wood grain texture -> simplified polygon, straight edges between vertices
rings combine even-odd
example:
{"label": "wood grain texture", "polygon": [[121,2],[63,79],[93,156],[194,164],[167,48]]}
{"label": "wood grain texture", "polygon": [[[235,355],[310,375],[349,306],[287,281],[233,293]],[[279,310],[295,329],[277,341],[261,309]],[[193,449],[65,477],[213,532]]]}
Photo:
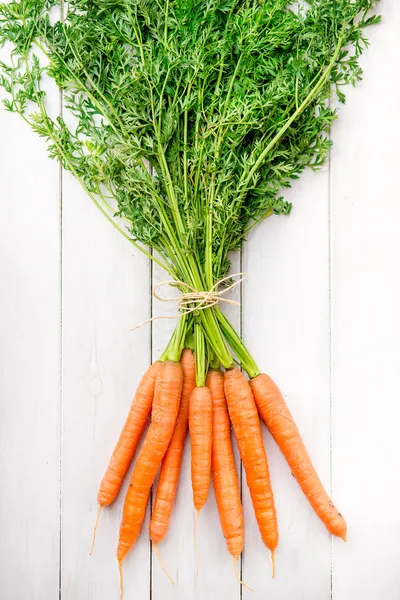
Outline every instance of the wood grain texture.
{"label": "wood grain texture", "polygon": [[[0,452],[1,491],[0,498],[0,579],[1,595],[8,600],[42,600],[58,598],[59,554],[59,445],[60,285],[59,233],[60,222],[59,167],[47,159],[44,142],[29,132],[23,120],[0,109],[0,162],[1,184],[0,225]],[[56,108],[58,93],[49,97]]]}
{"label": "wood grain texture", "polygon": [[347,105],[341,109],[340,119],[333,132],[334,146],[332,157],[332,328],[332,454],[334,498],[345,514],[349,524],[348,540],[345,545],[335,542],[333,560],[333,598],[340,600],[352,600],[356,598],[398,600],[400,596],[400,572],[397,559],[400,528],[399,502],[400,498],[400,459],[398,425],[399,416],[400,358],[400,285],[398,264],[400,255],[399,148],[399,84],[398,69],[389,58],[399,55],[400,4],[396,2],[381,2],[382,24],[369,32],[372,50],[363,57],[364,80],[360,86],[349,92]]}
{"label": "wood grain texture", "polygon": [[[94,554],[89,558],[90,543],[97,510],[97,488],[128,411],[137,384],[150,363],[150,345],[149,332],[145,327],[133,332],[129,329],[149,317],[149,264],[102,216],[69,174],[65,174],[63,189],[63,367],[62,512],[62,597],[66,600],[86,599],[107,600],[118,596],[118,572],[116,555],[119,527],[127,481],[116,502],[102,511]],[[144,533],[124,563],[124,581],[127,598],[135,592],[141,598],[148,597],[150,586],[149,546],[146,538],[147,520],[143,526]]]}

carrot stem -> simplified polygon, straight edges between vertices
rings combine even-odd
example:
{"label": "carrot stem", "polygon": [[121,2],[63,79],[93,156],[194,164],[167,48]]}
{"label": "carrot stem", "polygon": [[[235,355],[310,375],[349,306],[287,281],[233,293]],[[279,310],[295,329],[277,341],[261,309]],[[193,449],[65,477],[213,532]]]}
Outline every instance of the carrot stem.
{"label": "carrot stem", "polygon": [[170,360],[172,361],[179,362],[181,354],[184,347],[186,335],[188,330],[188,317],[183,314],[179,319],[178,323],[169,342],[160,359],[162,361]]}
{"label": "carrot stem", "polygon": [[217,306],[213,308],[219,322],[223,334],[229,345],[236,355],[245,371],[246,371],[251,379],[255,377],[261,372],[242,340],[226,317]]}
{"label": "carrot stem", "polygon": [[202,327],[200,323],[195,323],[195,354],[196,376],[196,383],[197,387],[205,387],[206,369],[206,356],[205,339]]}

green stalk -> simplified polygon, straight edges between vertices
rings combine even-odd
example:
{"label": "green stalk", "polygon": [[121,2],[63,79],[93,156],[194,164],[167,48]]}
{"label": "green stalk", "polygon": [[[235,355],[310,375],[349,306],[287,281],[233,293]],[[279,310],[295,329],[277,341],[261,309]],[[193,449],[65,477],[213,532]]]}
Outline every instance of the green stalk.
{"label": "green stalk", "polygon": [[211,186],[211,190],[207,209],[206,222],[206,226],[205,269],[205,278],[207,283],[208,289],[212,289],[213,281],[213,220],[214,180],[212,180]]}
{"label": "green stalk", "polygon": [[224,339],[216,317],[212,309],[208,309],[201,311],[202,322],[207,338],[208,342],[224,368],[228,369],[233,366],[233,359]]}
{"label": "green stalk", "polygon": [[186,315],[182,315],[180,319],[166,348],[161,356],[160,360],[163,361],[169,360],[178,362],[180,359],[183,350],[185,346],[185,341],[188,329],[188,320]]}
{"label": "green stalk", "polygon": [[215,370],[220,368],[220,363],[218,358],[216,357],[215,356],[209,348],[208,351],[209,349],[208,356],[209,354],[208,358],[209,368],[211,369],[215,369]]}
{"label": "green stalk", "polygon": [[[186,106],[184,113],[184,120],[183,143],[183,177],[184,195],[187,202],[189,196],[188,191],[188,161],[187,156],[188,134],[188,110]],[[191,88],[191,84],[189,84],[188,95],[190,94]]]}
{"label": "green stalk", "polygon": [[[222,334],[216,318],[212,310],[207,309],[199,311],[200,318],[204,328],[204,332],[207,336],[207,340],[216,355],[219,359],[224,368],[230,368],[233,364],[233,360]],[[191,283],[197,290],[202,291],[207,290],[202,280],[198,266],[194,259],[193,255],[189,254],[188,258],[189,268],[192,279]]]}
{"label": "green stalk", "polygon": [[196,322],[195,325],[195,355],[196,377],[196,384],[198,387],[202,387],[205,385],[206,371],[206,354],[205,339],[203,331],[200,323]]}
{"label": "green stalk", "polygon": [[226,317],[222,312],[219,307],[215,307],[214,310],[220,324],[223,333],[230,346],[239,360],[242,366],[248,374],[250,378],[253,378],[260,374],[260,370],[242,340]]}

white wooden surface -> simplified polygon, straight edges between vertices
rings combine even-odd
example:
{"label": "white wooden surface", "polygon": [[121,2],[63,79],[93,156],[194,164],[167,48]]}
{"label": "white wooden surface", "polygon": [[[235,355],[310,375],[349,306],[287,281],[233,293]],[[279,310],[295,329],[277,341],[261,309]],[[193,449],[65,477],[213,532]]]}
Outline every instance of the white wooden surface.
{"label": "white wooden surface", "polygon": [[[400,537],[400,449],[398,437],[400,370],[400,290],[398,260],[400,255],[399,146],[400,75],[397,64],[400,3],[390,0],[381,3],[383,24],[369,32],[372,48],[363,58],[365,80],[349,94],[333,132],[334,146],[330,163],[318,174],[306,173],[289,193],[295,207],[290,218],[273,218],[253,231],[242,257],[234,257],[234,271],[242,266],[250,275],[243,288],[242,312],[230,313],[260,365],[276,379],[285,395],[324,483],[348,520],[348,542],[332,541],[309,507],[269,435],[265,433],[278,509],[280,533],[276,578],[271,580],[268,552],[261,543],[245,484],[242,488],[246,522],[246,545],[242,566],[244,579],[256,592],[241,591],[234,578],[219,526],[213,493],[201,515],[199,530],[200,572],[196,579],[193,545],[194,512],[192,506],[189,457],[186,451],[179,490],[169,535],[159,549],[177,584],[172,588],[151,552],[145,522],[141,538],[124,567],[126,598],[161,600],[205,599],[338,600],[400,600],[400,575],[398,552]],[[0,111],[0,269],[1,275],[0,298],[0,587],[3,600],[110,600],[119,596],[115,554],[122,499],[102,514],[94,557],[87,557],[96,510],[96,489],[141,373],[165,346],[173,323],[159,320],[153,326],[130,332],[129,327],[166,309],[151,301],[150,287],[164,275],[114,232],[67,173],[61,178],[58,167],[47,159],[43,145],[17,117]],[[56,111],[58,97],[52,99]]]}

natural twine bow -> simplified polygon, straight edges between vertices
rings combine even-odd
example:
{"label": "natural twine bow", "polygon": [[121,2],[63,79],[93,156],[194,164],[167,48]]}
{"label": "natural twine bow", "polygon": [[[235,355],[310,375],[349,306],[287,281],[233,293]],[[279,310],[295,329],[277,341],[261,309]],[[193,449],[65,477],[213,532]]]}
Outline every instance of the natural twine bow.
{"label": "natural twine bow", "polygon": [[[220,302],[224,302],[239,307],[240,303],[234,300],[224,297],[225,294],[239,285],[247,278],[247,274],[243,272],[229,275],[219,280],[207,291],[200,291],[183,281],[169,280],[159,282],[153,289],[152,293],[153,297],[162,302],[179,302],[179,314],[175,315],[160,315],[148,319],[136,326],[130,329],[135,330],[150,322],[159,319],[177,319],[184,315],[197,311],[206,309],[216,305]],[[189,291],[183,293],[178,296],[171,298],[164,297],[158,294],[157,290],[161,287],[166,285],[186,289]],[[225,282],[236,277],[240,278],[221,290],[218,290],[219,286]]]}

